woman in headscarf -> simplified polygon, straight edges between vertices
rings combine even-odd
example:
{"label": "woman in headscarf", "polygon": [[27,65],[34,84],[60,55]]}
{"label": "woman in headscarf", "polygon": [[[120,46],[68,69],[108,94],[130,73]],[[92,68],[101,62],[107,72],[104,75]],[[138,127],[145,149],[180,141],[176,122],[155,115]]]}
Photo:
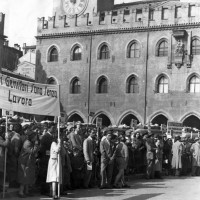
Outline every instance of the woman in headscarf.
{"label": "woman in headscarf", "polygon": [[27,138],[24,143],[19,157],[18,164],[18,181],[20,184],[19,194],[18,194],[20,198],[24,198],[26,195],[30,195],[29,192],[29,186],[34,184],[36,179],[35,171],[36,169],[36,156],[39,149],[38,147],[37,134],[31,130],[29,130],[27,134]]}

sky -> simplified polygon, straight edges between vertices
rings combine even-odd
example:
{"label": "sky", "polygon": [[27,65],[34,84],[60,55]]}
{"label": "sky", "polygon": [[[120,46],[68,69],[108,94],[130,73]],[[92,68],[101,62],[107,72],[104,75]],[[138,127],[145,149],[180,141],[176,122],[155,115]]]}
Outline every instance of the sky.
{"label": "sky", "polygon": [[21,48],[23,45],[24,42],[28,45],[32,45],[36,44],[36,40],[35,37],[37,34],[37,18],[40,17],[46,16],[47,17],[52,15],[53,4],[53,0],[0,0],[0,12],[4,13],[5,15],[5,24],[4,35],[8,36],[9,44],[11,47],[15,44],[20,44]]}
{"label": "sky", "polygon": [[[0,12],[4,13],[6,15],[5,18],[5,26],[4,35],[8,36],[9,44],[11,47],[15,44],[19,44],[22,48],[24,42],[27,46],[31,45],[35,45],[36,41],[35,37],[37,34],[37,18],[40,17],[45,17],[52,16],[53,6],[53,0],[0,0]],[[115,0],[115,4],[132,2],[135,1],[140,1],[138,0]],[[181,0],[184,1],[193,1],[191,0]]]}

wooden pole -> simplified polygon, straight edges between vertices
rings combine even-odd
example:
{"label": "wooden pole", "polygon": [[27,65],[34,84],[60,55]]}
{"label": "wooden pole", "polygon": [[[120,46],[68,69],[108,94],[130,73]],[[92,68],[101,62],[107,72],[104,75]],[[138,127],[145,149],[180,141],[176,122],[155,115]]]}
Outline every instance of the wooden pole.
{"label": "wooden pole", "polygon": [[[63,178],[59,176],[62,174],[60,172],[61,168],[60,163],[60,152],[58,155],[58,170],[59,168],[58,173],[58,198],[60,198],[60,178]],[[58,130],[58,140],[60,140],[60,115],[58,118],[58,124],[57,122]]]}
{"label": "wooden pole", "polygon": [[[4,172],[3,187],[3,198],[5,198],[5,190],[6,176],[6,170],[7,156],[7,147],[5,148],[5,152],[4,167]],[[6,128],[5,132],[9,131],[8,130],[8,116],[6,116]]]}

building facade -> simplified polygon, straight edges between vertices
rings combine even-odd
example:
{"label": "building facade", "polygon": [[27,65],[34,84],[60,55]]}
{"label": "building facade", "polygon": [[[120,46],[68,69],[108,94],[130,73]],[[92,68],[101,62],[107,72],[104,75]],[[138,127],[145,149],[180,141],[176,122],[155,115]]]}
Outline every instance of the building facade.
{"label": "building facade", "polygon": [[115,5],[113,0],[108,1],[86,0],[75,1],[63,0],[54,0],[54,6],[53,13],[57,14],[47,19],[43,18],[38,19],[38,27],[36,57],[36,79],[40,82],[61,85],[61,108],[66,113],[68,121],[96,122],[97,117],[102,118],[104,125],[114,125],[125,124],[130,125],[131,119],[135,119],[142,124],[151,123],[165,124],[169,121],[183,122],[184,125],[200,128],[200,65],[200,4],[176,1],[141,1]]}

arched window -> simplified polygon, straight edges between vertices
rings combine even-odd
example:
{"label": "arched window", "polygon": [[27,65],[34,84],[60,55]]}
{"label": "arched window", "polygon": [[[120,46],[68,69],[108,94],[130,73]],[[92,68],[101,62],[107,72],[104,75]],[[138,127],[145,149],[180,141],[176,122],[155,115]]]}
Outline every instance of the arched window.
{"label": "arched window", "polygon": [[108,47],[105,43],[100,49],[99,55],[99,59],[103,60],[104,59],[109,59],[110,57],[110,52]]}
{"label": "arched window", "polygon": [[192,76],[189,81],[189,92],[192,93],[199,93],[200,91],[200,78],[195,75],[196,76]]}
{"label": "arched window", "polygon": [[58,61],[58,51],[54,46],[51,50],[50,48],[49,55],[49,62],[54,62]]}
{"label": "arched window", "polygon": [[82,51],[80,47],[78,46],[76,46],[73,51],[73,53],[72,60],[76,61],[77,60],[81,60],[82,58]]}
{"label": "arched window", "polygon": [[80,82],[78,78],[74,78],[71,82],[71,93],[74,94],[79,94],[80,92]]}
{"label": "arched window", "polygon": [[157,92],[160,93],[168,93],[169,87],[168,78],[164,77],[166,76],[161,76],[158,81],[158,85]]}
{"label": "arched window", "polygon": [[106,78],[104,77],[102,77],[98,80],[97,85],[97,93],[107,93],[108,91],[108,83]]}
{"label": "arched window", "polygon": [[140,57],[140,47],[139,43],[135,41],[136,42],[132,42],[128,47],[128,58],[136,58]]}
{"label": "arched window", "polygon": [[168,42],[165,40],[163,40],[158,44],[157,49],[157,56],[162,57],[168,56]]}
{"label": "arched window", "polygon": [[192,40],[192,55],[200,55],[200,40],[196,38]]}
{"label": "arched window", "polygon": [[138,82],[136,77],[135,76],[131,76],[131,77],[127,79],[126,90],[127,93],[138,93]]}

